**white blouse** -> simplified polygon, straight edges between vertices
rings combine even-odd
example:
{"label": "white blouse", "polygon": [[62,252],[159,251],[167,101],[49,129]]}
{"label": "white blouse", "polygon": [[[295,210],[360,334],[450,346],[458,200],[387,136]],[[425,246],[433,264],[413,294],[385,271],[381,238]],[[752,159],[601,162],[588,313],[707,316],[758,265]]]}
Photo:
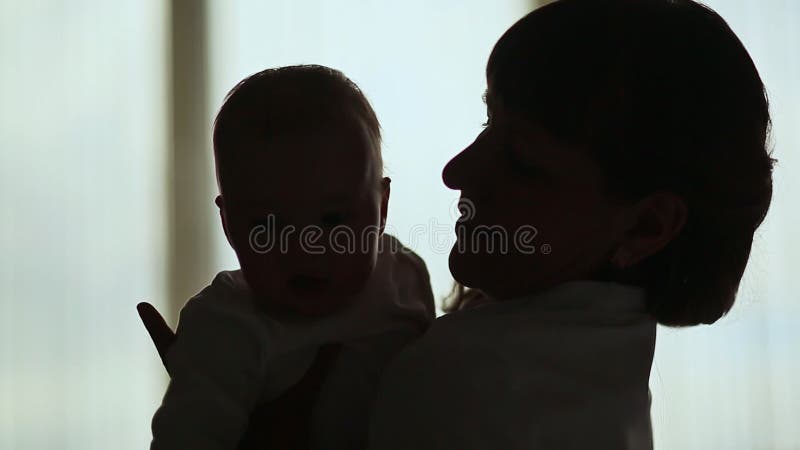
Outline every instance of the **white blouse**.
{"label": "white blouse", "polygon": [[450,314],[437,319],[423,337],[407,347],[386,370],[372,417],[370,449],[459,449],[652,449],[648,383],[655,343],[656,321],[646,313],[644,290],[633,286],[597,281],[571,281],[532,296],[484,305]]}

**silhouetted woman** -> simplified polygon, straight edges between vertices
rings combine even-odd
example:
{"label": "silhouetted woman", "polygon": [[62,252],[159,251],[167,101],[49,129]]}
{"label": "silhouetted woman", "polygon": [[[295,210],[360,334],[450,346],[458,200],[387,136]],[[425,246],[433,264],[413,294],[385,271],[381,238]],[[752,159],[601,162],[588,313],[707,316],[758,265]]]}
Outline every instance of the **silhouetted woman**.
{"label": "silhouetted woman", "polygon": [[387,368],[372,420],[372,449],[652,449],[648,387],[657,323],[676,327],[713,323],[731,308],[750,253],[754,230],[763,222],[772,196],[772,160],[766,147],[770,119],[763,84],[747,51],[722,18],[708,8],[688,0],[561,0],[534,11],[512,26],[494,47],[486,69],[488,122],[482,134],[444,167],[443,180],[450,188],[460,190],[465,214],[456,226],[457,242],[450,255],[450,269],[456,280],[484,295],[483,304],[470,309],[469,304],[441,318]]}

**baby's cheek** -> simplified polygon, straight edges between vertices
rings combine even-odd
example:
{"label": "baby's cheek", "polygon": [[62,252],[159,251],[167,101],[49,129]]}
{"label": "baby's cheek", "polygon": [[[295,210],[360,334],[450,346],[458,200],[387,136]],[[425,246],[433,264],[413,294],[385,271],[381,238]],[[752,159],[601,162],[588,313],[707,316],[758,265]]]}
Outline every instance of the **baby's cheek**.
{"label": "baby's cheek", "polygon": [[332,269],[331,278],[335,280],[341,291],[346,294],[354,294],[360,291],[366,283],[371,275],[374,269],[376,261],[376,255],[369,253],[364,254],[351,254],[338,256]]}
{"label": "baby's cheek", "polygon": [[280,265],[274,264],[271,257],[267,255],[250,254],[243,257],[239,256],[240,265],[242,272],[250,287],[259,297],[270,297],[274,296],[280,287],[279,281],[282,276]]}

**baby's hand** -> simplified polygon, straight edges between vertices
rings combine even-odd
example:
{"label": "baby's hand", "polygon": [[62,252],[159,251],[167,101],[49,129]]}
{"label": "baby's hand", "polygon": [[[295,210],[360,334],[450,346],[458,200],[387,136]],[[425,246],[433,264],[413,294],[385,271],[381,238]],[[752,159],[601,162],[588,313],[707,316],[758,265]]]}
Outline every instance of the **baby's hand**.
{"label": "baby's hand", "polygon": [[146,302],[137,303],[137,311],[156,348],[159,355],[168,373],[170,369],[167,367],[166,354],[169,348],[175,340],[175,334],[154,306]]}
{"label": "baby's hand", "polygon": [[[309,429],[311,414],[318,398],[321,386],[338,355],[342,344],[334,343],[321,346],[313,363],[302,379],[278,398],[268,403],[257,406],[250,416],[248,427],[237,449],[242,450],[260,449],[297,450],[308,448]],[[137,305],[137,311],[154,344],[168,372],[165,355],[175,340],[175,334],[157,310],[150,303],[142,302]]]}

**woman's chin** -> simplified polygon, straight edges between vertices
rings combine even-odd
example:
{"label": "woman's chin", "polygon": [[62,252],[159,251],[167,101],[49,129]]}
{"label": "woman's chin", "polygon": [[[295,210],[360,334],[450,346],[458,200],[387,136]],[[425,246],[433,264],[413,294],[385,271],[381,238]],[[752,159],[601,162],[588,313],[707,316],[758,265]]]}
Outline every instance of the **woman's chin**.
{"label": "woman's chin", "polygon": [[479,258],[480,260],[480,255],[473,254],[469,252],[460,251],[455,245],[451,250],[449,257],[449,268],[454,280],[465,286],[473,288],[480,288],[480,281],[481,275]]}
{"label": "woman's chin", "polygon": [[[552,284],[552,279],[557,273],[541,261],[530,256],[509,254],[488,254],[479,252],[465,251],[454,246],[449,255],[449,269],[455,281],[467,287],[479,289],[491,296],[498,299],[505,299],[534,292]],[[520,271],[520,267],[526,268]]]}

